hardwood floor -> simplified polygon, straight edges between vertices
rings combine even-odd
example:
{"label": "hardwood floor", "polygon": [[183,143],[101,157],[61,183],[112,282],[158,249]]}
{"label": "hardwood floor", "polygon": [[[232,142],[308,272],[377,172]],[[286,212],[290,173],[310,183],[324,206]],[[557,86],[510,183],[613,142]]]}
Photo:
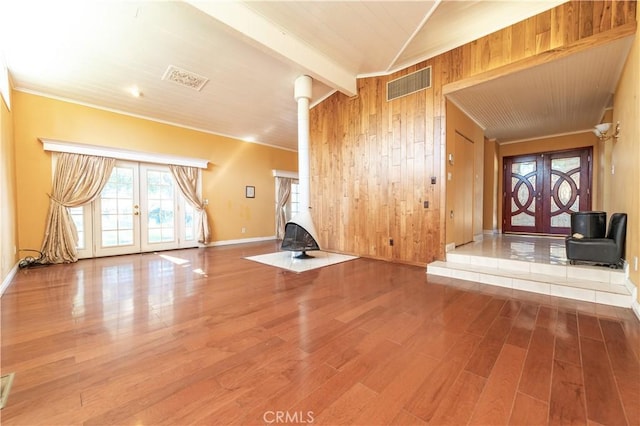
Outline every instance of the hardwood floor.
{"label": "hardwood floor", "polygon": [[247,256],[277,251],[277,244],[272,242],[86,260],[77,263],[20,270],[1,301],[1,374],[16,373],[8,404],[0,413],[2,425],[73,424],[341,424],[350,425],[393,424],[547,424],[640,425],[640,323],[631,310],[561,299],[426,275],[424,268],[360,259],[298,274],[242,259]]}

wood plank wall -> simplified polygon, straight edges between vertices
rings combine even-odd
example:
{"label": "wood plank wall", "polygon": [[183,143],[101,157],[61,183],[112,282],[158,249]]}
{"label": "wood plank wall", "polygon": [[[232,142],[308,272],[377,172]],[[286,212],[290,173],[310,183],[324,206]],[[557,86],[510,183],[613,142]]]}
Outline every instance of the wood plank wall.
{"label": "wood plank wall", "polygon": [[[388,76],[358,79],[358,95],[350,98],[338,92],[312,109],[310,117],[311,211],[323,249],[406,263],[424,265],[436,259],[444,259],[445,189],[445,99],[441,91],[445,85],[556,49],[566,48],[583,40],[606,35],[607,31],[627,25],[635,25],[636,1],[572,1],[426,61]],[[432,65],[432,88],[388,102],[386,98],[386,82],[423,68]],[[436,184],[431,184],[431,176],[437,177]],[[429,201],[429,208],[424,208],[424,201]]]}

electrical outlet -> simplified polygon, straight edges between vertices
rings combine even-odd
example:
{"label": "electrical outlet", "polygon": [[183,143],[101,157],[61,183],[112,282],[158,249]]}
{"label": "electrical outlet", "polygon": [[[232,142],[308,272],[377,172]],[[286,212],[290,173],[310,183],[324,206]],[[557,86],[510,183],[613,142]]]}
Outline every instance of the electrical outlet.
{"label": "electrical outlet", "polygon": [[424,201],[423,205],[425,209],[426,208],[429,208],[429,201]]}
{"label": "electrical outlet", "polygon": [[244,233],[242,234],[246,233],[246,228],[244,227],[241,228],[241,233]]}
{"label": "electrical outlet", "polygon": [[394,243],[393,239],[389,239],[389,245],[392,246],[394,245]]}
{"label": "electrical outlet", "polygon": [[635,256],[634,259],[634,270],[637,271],[638,271],[638,256]]}

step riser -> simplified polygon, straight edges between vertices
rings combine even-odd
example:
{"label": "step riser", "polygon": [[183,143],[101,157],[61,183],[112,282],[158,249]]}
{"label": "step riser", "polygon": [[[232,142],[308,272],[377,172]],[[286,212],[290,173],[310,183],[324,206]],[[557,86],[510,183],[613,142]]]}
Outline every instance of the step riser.
{"label": "step riser", "polygon": [[482,256],[474,256],[451,253],[447,253],[447,262],[472,265],[482,267],[486,267],[513,272],[524,273],[532,273],[596,282],[604,282],[617,285],[625,285],[628,277],[628,271],[610,269],[606,268],[593,268],[577,265],[564,265],[544,264],[515,260],[494,258]]}
{"label": "step riser", "polygon": [[[435,262],[427,266],[427,273],[430,274],[508,288],[552,296],[560,297],[589,302],[627,308],[631,307],[634,299],[634,295],[627,285],[623,284],[618,287],[619,291],[623,291],[628,294],[612,293],[593,289],[572,287],[553,283],[523,279],[500,275],[501,272],[505,274],[514,273],[514,269],[497,269],[495,274],[471,271],[446,267],[446,262]],[[566,266],[558,265],[547,265],[566,269]],[[534,273],[539,272],[536,264]],[[470,262],[466,262],[466,266],[470,267]],[[519,269],[517,272],[526,272]],[[531,273],[530,269],[527,273]]]}

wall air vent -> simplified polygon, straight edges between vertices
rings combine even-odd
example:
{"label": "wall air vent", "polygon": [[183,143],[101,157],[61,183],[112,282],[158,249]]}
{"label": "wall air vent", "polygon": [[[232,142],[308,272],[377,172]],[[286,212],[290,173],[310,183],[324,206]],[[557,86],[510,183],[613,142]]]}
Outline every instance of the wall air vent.
{"label": "wall air vent", "polygon": [[184,86],[200,91],[209,79],[189,71],[170,65],[165,72],[161,80],[166,80],[171,81]]}
{"label": "wall air vent", "polygon": [[387,82],[387,101],[390,101],[394,99],[414,93],[421,90],[426,89],[431,87],[431,66],[425,68],[407,75],[391,81]]}

